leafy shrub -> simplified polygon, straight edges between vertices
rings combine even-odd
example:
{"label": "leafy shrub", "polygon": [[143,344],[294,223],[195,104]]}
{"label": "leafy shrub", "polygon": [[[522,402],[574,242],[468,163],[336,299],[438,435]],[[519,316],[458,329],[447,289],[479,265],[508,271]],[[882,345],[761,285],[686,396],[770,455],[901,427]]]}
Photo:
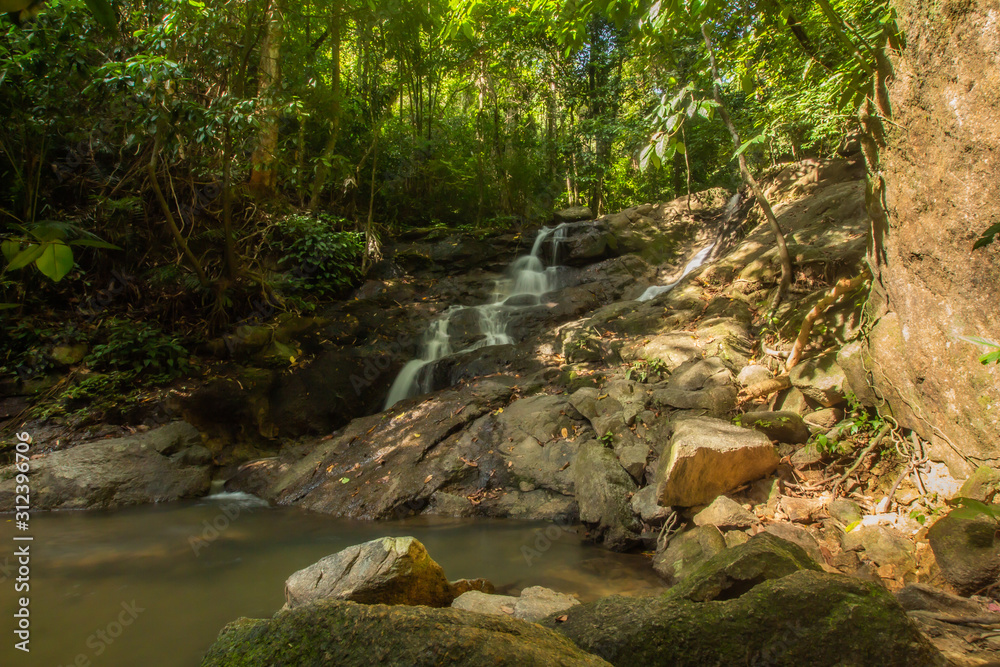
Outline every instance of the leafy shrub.
{"label": "leafy shrub", "polygon": [[336,227],[343,225],[344,221],[328,215],[321,215],[316,218],[304,215],[291,215],[279,221],[276,226],[277,234],[272,240],[272,245],[278,248],[281,254],[279,264],[286,272],[282,286],[291,292],[306,292],[323,296],[336,295],[357,284],[361,277],[361,268],[364,245],[363,235],[358,232],[336,231]]}
{"label": "leafy shrub", "polygon": [[146,323],[112,319],[107,326],[106,342],[94,346],[84,360],[92,370],[108,372],[128,372],[145,381],[156,384],[168,382],[180,376],[190,369],[187,350],[177,339],[166,334],[156,327]]}

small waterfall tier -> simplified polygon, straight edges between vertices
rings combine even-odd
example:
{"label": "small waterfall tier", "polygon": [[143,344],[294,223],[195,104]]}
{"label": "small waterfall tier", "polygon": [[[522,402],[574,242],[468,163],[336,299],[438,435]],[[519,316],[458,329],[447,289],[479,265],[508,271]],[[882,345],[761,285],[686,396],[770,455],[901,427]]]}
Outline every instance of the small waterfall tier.
{"label": "small waterfall tier", "polygon": [[[517,309],[538,305],[543,295],[559,287],[563,267],[559,266],[560,252],[567,236],[566,223],[553,227],[545,227],[540,230],[529,254],[519,257],[512,262],[503,278],[496,282],[492,300],[488,303],[475,306],[452,306],[430,323],[422,338],[420,357],[410,361],[401,369],[390,390],[384,408],[387,409],[399,401],[431,390],[432,370],[433,363],[449,355],[493,345],[513,344],[514,340],[509,331],[511,314]],[[454,317],[465,311],[473,311],[482,337],[471,345],[456,350],[450,341],[449,326]]]}

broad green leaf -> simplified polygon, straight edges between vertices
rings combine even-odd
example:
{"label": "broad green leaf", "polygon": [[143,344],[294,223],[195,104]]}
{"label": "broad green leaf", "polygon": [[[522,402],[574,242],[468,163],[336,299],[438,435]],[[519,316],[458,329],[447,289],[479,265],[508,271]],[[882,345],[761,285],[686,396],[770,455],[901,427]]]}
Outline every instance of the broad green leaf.
{"label": "broad green leaf", "polygon": [[973,244],[973,249],[978,249],[987,246],[994,242],[997,235],[1000,235],[1000,221],[985,230],[980,238]]}
{"label": "broad green leaf", "polygon": [[44,245],[31,244],[14,257],[7,266],[7,270],[18,270],[30,264],[38,259],[41,255],[44,249]]}
{"label": "broad green leaf", "polygon": [[67,245],[61,242],[52,242],[45,244],[43,252],[36,261],[36,267],[46,276],[55,282],[59,282],[72,268],[74,264],[72,249]]}
{"label": "broad green leaf", "polygon": [[8,263],[16,256],[20,249],[20,242],[10,239],[4,241],[0,246],[0,250]]}
{"label": "broad green leaf", "polygon": [[766,138],[766,134],[762,133],[742,143],[740,147],[733,153],[733,158],[737,158],[741,155],[752,145],[762,143]]}
{"label": "broad green leaf", "polygon": [[674,145],[675,151],[683,155],[686,154],[686,147],[684,142],[679,141]]}
{"label": "broad green leaf", "polygon": [[992,340],[977,336],[959,336],[960,339],[969,342],[976,344],[983,345],[990,347],[1000,347],[1000,343]]}
{"label": "broad green leaf", "polygon": [[0,303],[0,311],[4,310],[8,310],[17,308],[20,304],[8,303]]}

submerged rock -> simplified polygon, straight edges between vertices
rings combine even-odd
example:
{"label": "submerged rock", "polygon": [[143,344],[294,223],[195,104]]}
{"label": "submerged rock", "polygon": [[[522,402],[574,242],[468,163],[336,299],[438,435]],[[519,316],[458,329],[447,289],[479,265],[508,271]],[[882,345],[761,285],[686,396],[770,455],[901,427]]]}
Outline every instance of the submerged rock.
{"label": "submerged rock", "polygon": [[441,567],[429,555],[422,543],[411,537],[386,537],[345,549],[299,571],[289,577],[285,585],[286,608],[295,608],[323,599],[338,599],[370,604],[445,606],[450,605],[455,595]]}
{"label": "submerged rock", "polygon": [[264,665],[293,665],[297,667],[357,667],[375,665],[404,667],[450,665],[507,665],[514,667],[529,665],[550,665],[570,667],[607,665],[604,661],[583,651],[554,631],[519,620],[453,609],[358,604],[344,601],[324,601],[280,612],[270,619],[240,619],[226,626],[204,658],[202,667],[256,667]]}
{"label": "submerged rock", "polygon": [[774,447],[769,439],[761,433],[740,427],[723,420],[708,418],[693,418],[677,422],[671,442],[669,456],[662,457],[657,472],[657,493],[660,505],[689,507],[709,503],[718,496],[743,484],[769,474],[776,469],[779,459]]}

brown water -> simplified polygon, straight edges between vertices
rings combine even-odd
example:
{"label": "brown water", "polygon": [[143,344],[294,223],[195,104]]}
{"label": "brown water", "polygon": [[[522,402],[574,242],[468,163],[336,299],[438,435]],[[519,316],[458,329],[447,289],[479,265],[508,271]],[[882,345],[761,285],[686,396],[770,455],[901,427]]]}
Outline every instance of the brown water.
{"label": "brown water", "polygon": [[32,515],[31,630],[30,655],[14,650],[14,596],[13,576],[5,577],[1,568],[13,563],[12,517],[0,514],[0,614],[0,666],[186,667],[196,665],[226,623],[240,616],[269,617],[283,605],[283,582],[291,573],[345,547],[386,535],[413,535],[423,542],[451,579],[487,577],[504,592],[515,592],[526,586],[541,585],[589,599],[612,593],[645,593],[659,586],[646,557],[616,554],[583,544],[577,534],[548,524],[509,521],[418,519],[389,523],[350,522],[288,508],[264,508],[252,497],[223,495],[194,503],[178,503],[110,512],[63,512]]}

